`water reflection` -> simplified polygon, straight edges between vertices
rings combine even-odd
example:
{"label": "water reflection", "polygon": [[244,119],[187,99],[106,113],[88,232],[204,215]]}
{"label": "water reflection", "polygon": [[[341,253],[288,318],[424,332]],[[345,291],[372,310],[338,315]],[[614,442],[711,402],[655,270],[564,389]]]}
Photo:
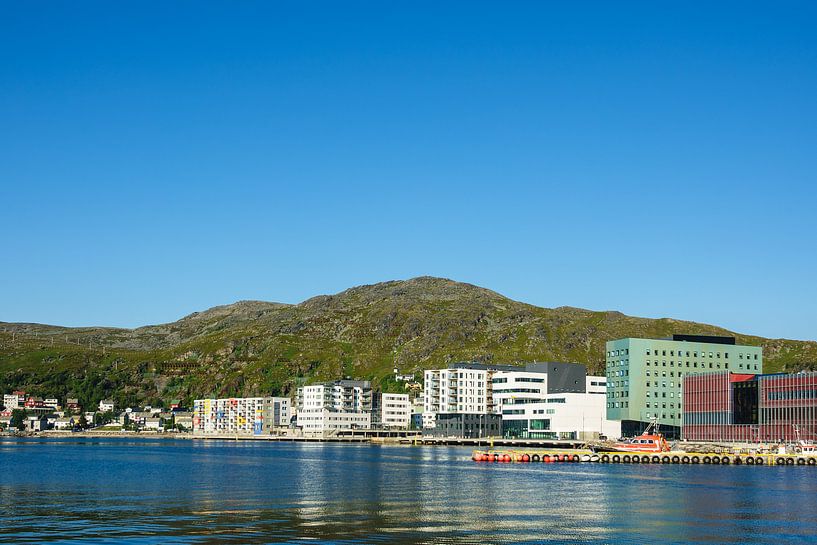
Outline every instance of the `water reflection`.
{"label": "water reflection", "polygon": [[784,538],[807,541],[817,530],[816,470],[805,467],[767,468],[699,466],[658,466],[526,464],[479,464],[469,461],[470,450],[453,448],[130,440],[0,442],[0,542],[255,543],[310,541],[321,543],[590,543],[771,542]]}

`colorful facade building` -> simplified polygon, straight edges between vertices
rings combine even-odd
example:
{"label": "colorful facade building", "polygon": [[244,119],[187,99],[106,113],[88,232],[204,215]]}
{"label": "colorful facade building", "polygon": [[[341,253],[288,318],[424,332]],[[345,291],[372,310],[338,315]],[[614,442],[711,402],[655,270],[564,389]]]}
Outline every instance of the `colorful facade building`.
{"label": "colorful facade building", "polygon": [[760,375],[724,371],[717,373],[686,375],[683,384],[683,439],[696,441],[751,442],[788,442],[817,439],[817,372]]}
{"label": "colorful facade building", "polygon": [[194,433],[231,433],[260,435],[271,432],[274,427],[289,425],[289,398],[263,397],[246,398],[200,399],[194,401],[192,423]]}

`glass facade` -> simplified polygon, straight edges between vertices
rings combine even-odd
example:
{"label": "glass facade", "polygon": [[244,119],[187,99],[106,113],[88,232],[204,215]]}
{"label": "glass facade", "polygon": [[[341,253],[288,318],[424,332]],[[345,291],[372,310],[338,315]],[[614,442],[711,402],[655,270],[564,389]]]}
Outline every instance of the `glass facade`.
{"label": "glass facade", "polygon": [[688,376],[684,382],[684,392],[683,437],[688,440],[713,441],[769,442],[779,441],[792,442],[798,439],[811,440],[817,439],[817,373],[779,374],[758,376],[722,372],[717,374]]}

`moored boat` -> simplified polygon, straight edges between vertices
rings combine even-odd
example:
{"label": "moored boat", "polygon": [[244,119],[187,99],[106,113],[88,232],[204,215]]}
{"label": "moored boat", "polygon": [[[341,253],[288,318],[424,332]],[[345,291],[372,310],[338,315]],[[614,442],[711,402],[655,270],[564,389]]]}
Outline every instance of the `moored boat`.
{"label": "moored boat", "polygon": [[672,449],[662,434],[657,431],[657,425],[653,421],[644,431],[641,435],[619,442],[607,445],[595,445],[591,448],[596,452],[625,452],[648,453],[655,453],[668,452]]}

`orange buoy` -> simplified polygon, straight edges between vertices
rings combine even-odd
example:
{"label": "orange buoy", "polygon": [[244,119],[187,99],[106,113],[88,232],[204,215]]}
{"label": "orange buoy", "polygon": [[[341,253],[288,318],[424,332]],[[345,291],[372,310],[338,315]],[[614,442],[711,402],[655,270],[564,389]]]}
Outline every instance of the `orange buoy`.
{"label": "orange buoy", "polygon": [[481,457],[481,461],[486,462],[489,460],[489,455],[486,453],[482,453]]}
{"label": "orange buoy", "polygon": [[542,462],[546,463],[550,463],[552,461],[550,455],[546,454],[542,456]]}
{"label": "orange buoy", "polygon": [[524,454],[522,457],[522,462],[530,462],[530,457],[528,454]]}
{"label": "orange buoy", "polygon": [[511,458],[510,455],[506,454],[503,457],[503,462],[511,462]]}

